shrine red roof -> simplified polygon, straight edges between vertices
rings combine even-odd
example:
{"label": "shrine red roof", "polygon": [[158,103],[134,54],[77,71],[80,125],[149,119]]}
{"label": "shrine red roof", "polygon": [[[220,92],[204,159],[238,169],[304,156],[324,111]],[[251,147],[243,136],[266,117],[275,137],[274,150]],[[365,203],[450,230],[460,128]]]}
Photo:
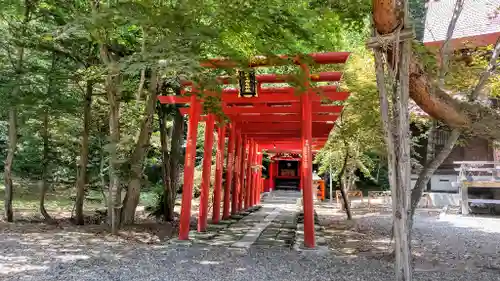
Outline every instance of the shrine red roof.
{"label": "shrine red roof", "polygon": [[[452,45],[455,49],[463,46],[484,46],[494,44],[496,40],[500,35],[500,15],[499,10],[500,4],[500,0],[476,0],[472,1],[465,1],[463,9],[456,24],[453,36]],[[427,8],[424,35],[423,41],[425,45],[432,46],[440,46],[446,38],[448,26],[453,15],[455,0],[441,0],[437,1],[428,1]]]}

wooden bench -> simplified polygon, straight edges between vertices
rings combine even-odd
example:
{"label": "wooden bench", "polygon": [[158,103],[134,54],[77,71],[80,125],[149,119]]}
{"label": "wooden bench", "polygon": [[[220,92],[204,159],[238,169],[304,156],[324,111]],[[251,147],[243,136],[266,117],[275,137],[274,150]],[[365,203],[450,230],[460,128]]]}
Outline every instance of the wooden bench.
{"label": "wooden bench", "polygon": [[391,192],[389,191],[368,191],[368,208],[371,208],[372,203],[372,199],[379,198],[381,198],[380,197],[384,199],[384,201],[388,201],[388,200],[391,196]]}
{"label": "wooden bench", "polygon": [[[500,174],[500,162],[478,161],[462,161],[453,163],[460,165],[460,168],[454,169],[459,172],[459,183],[460,187],[459,190],[461,197],[461,213],[467,216],[470,212],[469,203],[486,204],[500,204],[500,200],[496,199],[480,199],[482,198],[469,199],[469,188],[481,189],[482,188],[491,188],[493,189],[500,188],[500,178],[498,177]],[[491,177],[491,180],[485,180],[484,177]],[[478,180],[474,180],[475,177]]]}
{"label": "wooden bench", "polygon": [[[372,203],[372,199],[378,198],[382,197],[385,201],[389,202],[392,198],[391,197],[391,191],[368,191],[368,208],[370,208]],[[429,192],[424,192],[422,195],[421,200],[424,199],[426,208],[430,208],[433,204],[432,199]]]}

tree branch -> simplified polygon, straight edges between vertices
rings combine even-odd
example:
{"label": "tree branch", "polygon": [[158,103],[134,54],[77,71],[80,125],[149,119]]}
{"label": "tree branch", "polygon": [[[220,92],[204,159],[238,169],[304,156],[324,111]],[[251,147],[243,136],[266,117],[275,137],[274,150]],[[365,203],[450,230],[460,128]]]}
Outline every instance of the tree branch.
{"label": "tree branch", "polygon": [[490,76],[493,74],[500,63],[498,65],[496,62],[498,59],[500,52],[500,37],[499,37],[496,42],[491,58],[487,67],[484,72],[483,71],[476,86],[472,92],[469,98],[469,101],[475,101],[484,88]]}
{"label": "tree branch", "polygon": [[454,11],[450,22],[448,26],[447,34],[446,39],[440,51],[440,68],[439,83],[439,87],[443,87],[446,74],[448,70],[449,56],[450,49],[449,44],[451,40],[455,29],[456,23],[463,9],[464,0],[457,0],[455,3]]}

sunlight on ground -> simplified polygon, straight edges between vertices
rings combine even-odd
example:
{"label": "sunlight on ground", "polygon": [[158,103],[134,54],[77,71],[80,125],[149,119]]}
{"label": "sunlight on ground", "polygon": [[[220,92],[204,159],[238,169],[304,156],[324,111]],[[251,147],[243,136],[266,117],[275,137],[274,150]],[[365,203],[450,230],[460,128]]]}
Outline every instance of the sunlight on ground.
{"label": "sunlight on ground", "polygon": [[493,233],[500,233],[500,218],[496,218],[476,217],[478,216],[470,217],[465,217],[458,215],[445,215],[438,220],[441,222],[446,222],[456,227],[467,228],[479,230],[486,232]]}
{"label": "sunlight on ground", "polygon": [[49,266],[44,266],[34,265],[24,264],[28,262],[28,260],[26,257],[23,261],[22,257],[17,257],[21,259],[12,260],[8,260],[10,261],[4,263],[3,258],[0,257],[0,276],[2,275],[13,274],[28,271],[32,271],[37,270],[37,271],[50,269],[49,268]]}
{"label": "sunlight on ground", "polygon": [[204,260],[202,261],[196,262],[202,265],[218,265],[222,263],[219,261],[212,261]]}

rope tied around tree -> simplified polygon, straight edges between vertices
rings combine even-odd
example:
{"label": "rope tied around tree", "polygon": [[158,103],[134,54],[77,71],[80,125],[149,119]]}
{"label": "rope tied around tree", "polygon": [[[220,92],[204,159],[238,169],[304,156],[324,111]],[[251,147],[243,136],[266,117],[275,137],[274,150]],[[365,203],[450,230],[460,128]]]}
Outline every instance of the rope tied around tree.
{"label": "rope tied around tree", "polygon": [[383,51],[391,50],[393,45],[398,45],[394,43],[396,43],[414,39],[414,34],[413,30],[409,27],[404,28],[402,24],[399,24],[393,32],[387,34],[381,35],[374,29],[374,36],[369,39],[365,45],[369,48],[375,49],[379,48]]}

